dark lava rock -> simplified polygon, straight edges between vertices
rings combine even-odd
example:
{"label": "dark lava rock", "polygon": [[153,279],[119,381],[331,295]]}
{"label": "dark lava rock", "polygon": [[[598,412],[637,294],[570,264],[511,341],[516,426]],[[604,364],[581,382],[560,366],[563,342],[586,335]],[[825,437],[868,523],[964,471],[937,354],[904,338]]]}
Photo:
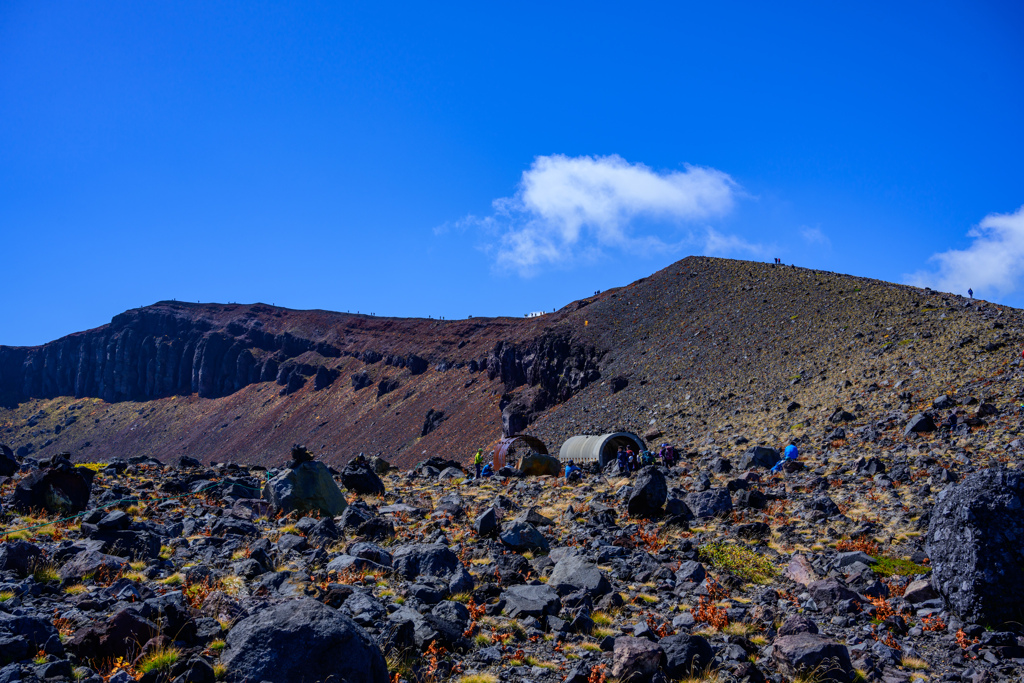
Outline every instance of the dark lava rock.
{"label": "dark lava rock", "polygon": [[386,664],[380,649],[363,629],[343,614],[312,599],[302,598],[273,605],[239,621],[228,633],[226,653],[223,658],[230,681],[265,681],[269,683],[288,683],[301,680],[322,681],[333,680],[354,683],[388,683],[389,678]]}
{"label": "dark lava rock", "polygon": [[393,565],[396,572],[409,581],[423,577],[433,577],[441,580],[448,586],[451,593],[456,594],[472,590],[473,579],[459,561],[458,556],[449,548],[441,544],[410,544],[395,547],[393,555],[394,559]]}
{"label": "dark lava rock", "polygon": [[777,637],[773,644],[772,659],[781,672],[789,676],[812,675],[816,681],[822,682],[849,683],[853,676],[853,668],[847,648],[822,636],[806,632],[793,635]]}
{"label": "dark lava rock", "polygon": [[6,445],[0,444],[0,476],[12,477],[20,468],[19,464],[14,455],[13,451]]}
{"label": "dark lava rock", "polygon": [[443,421],[447,419],[444,411],[440,410],[430,409],[425,418],[423,426],[421,430],[421,437],[426,436],[438,428]]}
{"label": "dark lava rock", "polygon": [[998,625],[1008,621],[1018,621],[1024,608],[1024,593],[1019,589],[1024,581],[1024,476],[1017,472],[1000,468],[981,471],[967,476],[961,484],[947,488],[940,493],[932,512],[925,548],[933,566],[932,583],[964,622]]}
{"label": "dark lava rock", "polygon": [[42,552],[35,544],[22,540],[0,544],[0,570],[13,572],[23,577],[32,572],[36,564],[42,560],[43,556]]}
{"label": "dark lava rock", "polygon": [[767,469],[771,468],[781,459],[777,450],[762,446],[753,446],[746,451],[739,459],[739,470],[747,470],[755,467]]}
{"label": "dark lava rock", "polygon": [[802,633],[818,634],[819,630],[815,622],[811,619],[802,615],[795,615],[786,619],[778,631],[778,636],[787,636]]}
{"label": "dark lava rock", "polygon": [[498,520],[497,511],[492,507],[488,507],[474,519],[474,528],[477,534],[482,537],[487,537],[492,536],[497,532],[498,526]]}
{"label": "dark lava rock", "polygon": [[62,454],[53,459],[50,467],[33,472],[20,481],[15,491],[13,502],[17,509],[27,512],[33,509],[44,509],[51,513],[65,515],[84,511],[88,504],[95,472],[89,468],[72,466],[66,455]]}
{"label": "dark lava rock", "polygon": [[904,432],[906,436],[913,433],[931,432],[936,430],[936,426],[931,416],[927,414],[918,414],[908,422]]}
{"label": "dark lava rock", "polygon": [[348,490],[365,495],[384,495],[386,491],[384,484],[373,468],[370,462],[365,460],[354,459],[346,465],[341,474],[342,483]]}
{"label": "dark lava rock", "polygon": [[399,388],[400,384],[397,378],[384,378],[378,384],[377,399]]}
{"label": "dark lava rock", "polygon": [[579,590],[584,590],[592,596],[598,596],[603,595],[611,591],[611,585],[608,580],[598,568],[596,564],[579,555],[573,554],[563,558],[556,563],[549,577],[547,584],[561,595],[566,595]]}
{"label": "dark lava rock", "polygon": [[499,540],[510,549],[520,552],[531,550],[539,550],[548,551],[549,543],[542,533],[531,524],[521,521],[513,521],[504,525],[499,535]]}
{"label": "dark lava rock", "polygon": [[538,618],[547,615],[557,615],[560,609],[560,604],[559,596],[551,586],[543,585],[519,585],[508,588],[500,595],[506,604],[506,613],[513,618],[520,618],[530,616]]}
{"label": "dark lava rock", "polygon": [[361,371],[351,375],[351,382],[353,390],[356,391],[366,388],[372,385],[372,380],[366,371]]}
{"label": "dark lava rock", "polygon": [[699,492],[693,492],[687,495],[686,503],[697,518],[703,518],[726,515],[732,511],[733,507],[731,498],[728,490],[724,488],[714,488]]}
{"label": "dark lava rock", "polygon": [[317,510],[326,515],[334,517],[341,514],[346,509],[346,501],[326,466],[320,462],[311,461],[301,463],[295,467],[287,469],[267,483],[262,496],[269,501],[276,510],[286,514],[293,511],[302,513]]}
{"label": "dark lava rock", "polygon": [[633,482],[633,490],[629,497],[627,507],[630,517],[643,517],[648,518],[660,515],[667,497],[667,486],[664,474],[655,466],[647,466],[640,471]]}
{"label": "dark lava rock", "polygon": [[664,669],[666,674],[673,679],[680,679],[693,675],[699,674],[710,667],[714,660],[714,653],[709,642],[701,636],[680,634],[663,638],[658,642],[665,654],[666,661]]}
{"label": "dark lava rock", "polygon": [[68,647],[83,659],[109,659],[120,657],[131,659],[137,654],[142,645],[158,633],[159,629],[155,623],[143,617],[133,609],[122,609],[108,619],[96,622],[76,632],[68,643]]}

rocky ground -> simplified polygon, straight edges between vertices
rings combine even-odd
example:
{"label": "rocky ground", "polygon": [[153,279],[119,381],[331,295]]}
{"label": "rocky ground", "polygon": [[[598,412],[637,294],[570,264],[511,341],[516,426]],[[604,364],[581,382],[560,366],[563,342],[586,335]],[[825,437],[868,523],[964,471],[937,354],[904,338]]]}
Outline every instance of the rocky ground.
{"label": "rocky ground", "polygon": [[0,681],[387,681],[562,681],[590,683],[605,681],[1018,681],[1024,673],[1021,621],[1022,484],[1013,455],[1022,407],[980,392],[936,397],[920,415],[899,413],[850,429],[857,416],[840,410],[802,444],[802,458],[771,475],[778,453],[751,440],[738,455],[710,446],[689,451],[676,467],[650,467],[625,477],[613,471],[587,473],[579,484],[552,477],[503,476],[474,481],[453,463],[436,458],[405,471],[391,471],[379,460],[333,471],[300,448],[271,468],[203,464],[187,458],[171,466],[145,457],[77,467],[65,459],[0,458],[3,541],[0,545]]}

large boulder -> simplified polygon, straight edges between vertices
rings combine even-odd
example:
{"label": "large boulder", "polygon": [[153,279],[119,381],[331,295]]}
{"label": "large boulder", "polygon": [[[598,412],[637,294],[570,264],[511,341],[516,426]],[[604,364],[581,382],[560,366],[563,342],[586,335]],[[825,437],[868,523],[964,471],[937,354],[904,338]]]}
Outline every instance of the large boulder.
{"label": "large boulder", "polygon": [[[58,631],[49,620],[39,616],[15,615],[0,610],[0,667],[13,661],[26,660],[33,656],[53,638],[58,638]],[[6,679],[12,681],[20,679],[16,677]]]}
{"label": "large boulder", "polygon": [[6,445],[0,444],[0,476],[12,477],[19,469],[19,464],[14,455],[13,451]]}
{"label": "large boulder", "polygon": [[520,520],[515,520],[504,525],[499,535],[499,540],[510,549],[520,552],[531,550],[537,550],[548,551],[549,543],[542,533],[531,524]]}
{"label": "large boulder", "polygon": [[853,677],[853,669],[848,650],[846,647],[820,635],[804,632],[799,634],[776,637],[772,650],[772,660],[781,672],[789,677],[808,676],[822,683],[850,683]]}
{"label": "large boulder", "polygon": [[346,489],[365,495],[382,495],[386,493],[385,486],[369,461],[363,460],[354,460],[346,465],[341,474],[342,482]]}
{"label": "large boulder", "polygon": [[704,518],[728,515],[733,509],[730,493],[727,488],[712,488],[701,492],[693,492],[687,495],[686,502],[696,518]]}
{"label": "large boulder", "polygon": [[229,681],[264,681],[268,683],[290,683],[294,681],[344,681],[348,683],[388,683],[389,677],[383,654],[368,634],[352,620],[338,611],[309,598],[301,598],[275,604],[239,621],[229,632],[226,639],[228,647],[223,658]]}
{"label": "large boulder", "polygon": [[523,618],[529,616],[538,618],[548,615],[557,615],[561,605],[558,594],[549,585],[518,585],[507,588],[501,595],[506,604],[505,611],[511,618]]}
{"label": "large boulder", "polygon": [[408,581],[430,578],[438,579],[446,584],[451,595],[472,590],[474,583],[472,577],[460,562],[457,555],[449,548],[442,544],[410,544],[395,547],[393,555],[393,569]]}
{"label": "large boulder", "polygon": [[753,468],[758,468],[769,469],[779,462],[780,458],[779,452],[775,449],[762,446],[752,446],[740,457],[739,464],[739,470],[747,470]]}
{"label": "large boulder", "polygon": [[556,457],[549,455],[532,452],[522,457],[518,462],[517,467],[525,476],[540,476],[545,475],[558,476],[561,472],[561,463]]}
{"label": "large boulder", "polygon": [[695,678],[710,668],[714,661],[714,652],[709,642],[699,635],[679,634],[662,638],[659,643],[666,657],[665,672],[670,679],[682,679],[691,676]]}
{"label": "large boulder", "polygon": [[622,681],[650,681],[652,677],[658,670],[665,657],[661,647],[647,639],[630,636],[621,636],[614,639],[613,654],[612,675]]}
{"label": "large boulder", "polygon": [[556,563],[549,577],[547,584],[561,595],[566,595],[583,589],[592,596],[600,596],[610,592],[611,588],[610,582],[598,568],[596,564],[579,555],[570,554]]}
{"label": "large boulder", "polygon": [[664,474],[655,466],[648,466],[640,470],[633,483],[633,490],[629,497],[627,505],[628,514],[632,517],[643,517],[648,518],[660,515],[667,498],[667,486]]}
{"label": "large boulder", "polygon": [[97,621],[77,631],[68,642],[69,649],[75,652],[80,658],[90,660],[111,660],[118,657],[132,659],[149,639],[158,634],[159,630],[158,626],[134,609],[126,608],[120,610],[109,618]]}
{"label": "large boulder", "polygon": [[263,491],[263,497],[271,503],[275,510],[285,514],[293,511],[301,513],[318,511],[322,514],[333,517],[341,514],[347,508],[344,496],[332,477],[328,469],[322,462],[306,461],[284,471],[269,481]]}
{"label": "large boulder", "polygon": [[125,558],[104,554],[95,550],[84,550],[75,555],[63,565],[59,571],[60,578],[65,581],[79,579],[87,575],[112,577],[127,572],[129,568],[129,563]]}
{"label": "large boulder", "polygon": [[88,504],[95,472],[89,468],[73,466],[65,453],[52,458],[50,465],[33,472],[20,481],[14,493],[14,507],[25,512],[42,509],[52,514],[68,515],[84,511]]}
{"label": "large boulder", "polygon": [[22,540],[0,544],[0,571],[11,571],[23,577],[32,572],[37,564],[43,561],[43,554],[39,547],[32,543]]}
{"label": "large boulder", "polygon": [[961,484],[946,488],[938,496],[932,513],[925,547],[933,568],[932,584],[964,622],[997,625],[1010,621],[1019,621],[1024,610],[1024,593],[1019,589],[1024,581],[1024,475],[1015,471],[1000,468],[980,471],[966,477]]}

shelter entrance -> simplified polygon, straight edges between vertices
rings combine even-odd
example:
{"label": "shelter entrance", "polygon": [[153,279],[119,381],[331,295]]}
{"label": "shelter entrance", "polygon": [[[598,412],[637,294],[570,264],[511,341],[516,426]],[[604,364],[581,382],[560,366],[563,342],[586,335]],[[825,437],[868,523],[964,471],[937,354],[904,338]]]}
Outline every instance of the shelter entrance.
{"label": "shelter entrance", "polygon": [[646,448],[642,439],[633,433],[625,432],[616,432],[599,435],[580,435],[571,437],[562,444],[559,453],[559,460],[564,463],[570,460],[579,464],[588,463],[596,463],[603,468],[609,463],[614,461],[619,448],[631,448],[638,453]]}

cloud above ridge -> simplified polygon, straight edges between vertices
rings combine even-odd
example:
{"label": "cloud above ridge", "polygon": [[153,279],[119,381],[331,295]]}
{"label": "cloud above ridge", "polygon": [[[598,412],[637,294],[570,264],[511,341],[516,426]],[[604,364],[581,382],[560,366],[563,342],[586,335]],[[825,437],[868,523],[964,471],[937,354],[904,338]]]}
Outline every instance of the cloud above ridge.
{"label": "cloud above ridge", "polygon": [[993,295],[1007,295],[1019,291],[1024,283],[1024,205],[1015,212],[1004,214],[990,214],[966,234],[974,241],[968,248],[961,250],[950,250],[935,254],[928,260],[937,264],[937,269],[930,271],[921,270],[906,276],[905,280],[910,284],[929,287],[941,291],[964,294],[972,287],[976,296],[988,298]]}
{"label": "cloud above ridge", "polygon": [[727,214],[732,208],[740,188],[727,173],[711,168],[685,165],[684,170],[658,172],[641,163],[630,163],[618,155],[600,157],[553,155],[537,157],[523,174],[516,195],[493,201],[494,213],[483,218],[469,216],[458,225],[472,224],[482,228],[494,238],[490,247],[497,267],[528,275],[545,265],[567,264],[596,257],[610,249],[631,253],[674,250],[695,241],[717,251],[754,249],[758,247],[707,228],[700,231],[704,238],[694,238],[692,230],[681,242],[666,242],[651,229],[652,224],[682,225]]}

